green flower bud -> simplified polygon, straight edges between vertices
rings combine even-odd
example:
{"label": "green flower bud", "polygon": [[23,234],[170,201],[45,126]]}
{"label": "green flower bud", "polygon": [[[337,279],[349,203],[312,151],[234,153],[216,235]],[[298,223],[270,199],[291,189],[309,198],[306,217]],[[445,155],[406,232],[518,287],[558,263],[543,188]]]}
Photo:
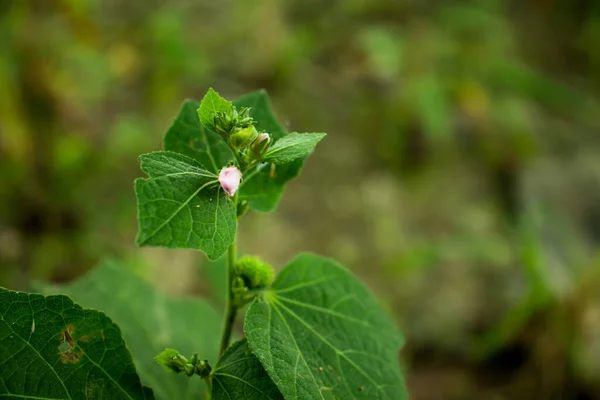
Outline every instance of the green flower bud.
{"label": "green flower bud", "polygon": [[260,159],[265,152],[266,152],[269,147],[271,143],[271,137],[266,133],[260,133],[255,139],[250,146],[251,152],[256,159]]}
{"label": "green flower bud", "polygon": [[229,136],[228,142],[231,147],[238,150],[244,148],[253,142],[258,136],[258,132],[254,126],[251,125],[247,127],[236,131]]}
{"label": "green flower bud", "polygon": [[274,276],[274,270],[272,266],[266,263],[259,258],[254,256],[245,256],[240,258],[236,264],[236,276],[241,277],[243,280],[246,287],[251,290],[254,289],[261,289],[267,287],[273,282]]}

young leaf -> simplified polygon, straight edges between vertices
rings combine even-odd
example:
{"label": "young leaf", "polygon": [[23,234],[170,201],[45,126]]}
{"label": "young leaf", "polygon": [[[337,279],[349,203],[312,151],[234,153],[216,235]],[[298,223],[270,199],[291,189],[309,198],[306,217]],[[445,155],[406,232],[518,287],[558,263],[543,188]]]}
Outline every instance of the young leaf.
{"label": "young leaf", "polygon": [[[261,164],[245,174],[239,194],[239,200],[247,200],[250,208],[257,211],[266,212],[274,210],[279,202],[286,184],[298,175],[303,164],[304,158],[299,158],[294,161],[282,165],[266,164]],[[242,96],[232,103],[237,107],[251,107],[250,115],[257,122],[256,127],[259,131],[264,131],[270,134],[275,141],[287,135],[286,131],[276,120],[270,106],[270,102],[266,91],[261,90]]]}
{"label": "young leaf", "polygon": [[369,291],[346,270],[331,260],[314,255],[306,254],[298,257],[285,267],[276,279],[271,290],[253,303],[247,313],[245,321],[245,330],[250,348],[259,360],[286,399],[382,399],[399,400],[408,398],[398,363],[398,352],[402,344],[402,338]]}
{"label": "young leaf", "polygon": [[217,112],[229,112],[233,109],[232,103],[221,97],[217,92],[210,88],[202,100],[197,111],[200,121],[203,126],[214,132],[216,131],[214,123],[214,117]]}
{"label": "young leaf", "polygon": [[229,400],[234,399],[257,400],[283,400],[283,397],[262,366],[258,359],[249,351],[246,338],[235,343],[228,348],[219,361],[212,373],[212,393],[211,400]]}
{"label": "young leaf", "polygon": [[187,156],[170,152],[156,152],[140,156],[142,170],[149,175],[148,179],[137,179],[134,184],[138,202],[138,217],[139,229],[136,243],[141,246],[148,245],[176,248],[190,248],[204,251],[211,260],[221,257],[234,240],[237,220],[235,207],[217,183],[217,176],[205,170],[195,161]]}
{"label": "young leaf", "polygon": [[147,283],[134,275],[115,262],[105,261],[91,272],[71,285],[55,286],[46,288],[46,292],[64,292],[83,305],[106,311],[120,326],[135,361],[142,383],[152,386],[157,398],[166,400],[175,399],[188,400],[203,399],[202,395],[205,391],[205,384],[196,376],[193,380],[182,374],[168,374],[153,358],[167,348],[172,347],[187,355],[197,352],[203,358],[207,358],[212,361],[216,360],[221,328],[221,316],[203,300],[175,298],[157,291]]}
{"label": "young leaf", "polygon": [[284,164],[306,156],[310,153],[320,140],[321,140],[327,135],[320,133],[304,133],[306,134],[291,133],[278,140],[265,154],[263,158],[263,162],[269,162],[275,164]]}
{"label": "young leaf", "polygon": [[182,154],[192,158],[199,162],[204,168],[216,174],[233,159],[231,152],[223,139],[217,134],[211,131],[200,124],[199,117],[197,112],[199,105],[192,100],[186,100],[183,104],[178,115],[166,134],[164,140],[164,149]]}
{"label": "young leaf", "polygon": [[0,397],[40,399],[73,399],[96,398],[129,399],[154,399],[152,390],[142,386],[128,349],[122,338],[120,328],[102,312],[83,308],[64,295],[46,296],[10,291],[0,287]]}

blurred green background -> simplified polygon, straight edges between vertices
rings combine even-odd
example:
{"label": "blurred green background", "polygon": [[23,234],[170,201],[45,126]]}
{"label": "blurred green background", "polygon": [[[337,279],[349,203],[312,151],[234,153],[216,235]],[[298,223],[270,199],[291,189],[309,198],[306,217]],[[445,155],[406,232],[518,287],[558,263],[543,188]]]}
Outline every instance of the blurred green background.
{"label": "blurred green background", "polygon": [[0,286],[26,290],[32,280],[69,281],[85,273],[106,255],[121,259],[136,272],[173,293],[215,294],[213,279],[220,274],[194,252],[135,248],[136,206],[131,183],[140,173],[137,155],[161,148],[162,137],[185,98],[200,99],[210,85],[230,99],[257,88],[268,89],[279,118],[293,131],[330,133],[306,165],[301,177],[290,185],[277,212],[245,216],[240,234],[242,251],[259,253],[279,267],[300,251],[311,251],[337,258],[365,281],[380,296],[408,339],[402,356],[412,399],[600,399],[600,2],[592,0],[446,0],[295,0],[227,1],[3,0],[0,6]]}

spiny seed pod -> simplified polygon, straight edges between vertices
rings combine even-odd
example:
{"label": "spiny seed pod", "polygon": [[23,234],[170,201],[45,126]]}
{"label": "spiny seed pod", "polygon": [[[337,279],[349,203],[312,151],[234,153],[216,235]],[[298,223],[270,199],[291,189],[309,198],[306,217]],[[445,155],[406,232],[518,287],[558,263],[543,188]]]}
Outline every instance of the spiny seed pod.
{"label": "spiny seed pod", "polygon": [[236,275],[244,280],[245,285],[251,290],[254,289],[261,289],[267,287],[273,282],[274,276],[274,272],[273,267],[257,257],[253,256],[245,256],[240,258],[236,264]]}

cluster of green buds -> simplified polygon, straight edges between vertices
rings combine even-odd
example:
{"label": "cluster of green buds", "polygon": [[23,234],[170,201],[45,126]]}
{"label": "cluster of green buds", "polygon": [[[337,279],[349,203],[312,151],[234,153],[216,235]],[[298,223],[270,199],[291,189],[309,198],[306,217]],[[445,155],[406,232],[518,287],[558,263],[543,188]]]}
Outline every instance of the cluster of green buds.
{"label": "cluster of green buds", "polygon": [[250,108],[242,107],[238,111],[236,107],[233,107],[226,112],[216,112],[214,116],[214,124],[216,132],[227,142],[232,151],[239,153],[243,164],[250,164],[258,162],[266,152],[272,142],[269,133],[259,132],[254,125],[256,123],[250,115]]}
{"label": "cluster of green buds", "polygon": [[247,296],[253,292],[259,291],[270,286],[274,278],[274,270],[272,266],[256,256],[244,256],[238,260],[235,266],[235,270],[232,285],[232,291],[237,304],[242,305],[253,298]]}
{"label": "cluster of green buds", "polygon": [[231,109],[225,112],[216,112],[214,116],[214,125],[217,133],[227,141],[228,141],[231,134],[238,130],[242,130],[249,127],[253,127],[255,122],[250,115],[250,108],[243,107],[238,111],[236,107],[231,107]]}
{"label": "cluster of green buds", "polygon": [[156,362],[170,372],[178,373],[183,372],[188,376],[197,375],[203,378],[209,377],[212,368],[207,360],[200,360],[197,354],[195,352],[189,360],[174,349],[167,348],[154,358]]}

